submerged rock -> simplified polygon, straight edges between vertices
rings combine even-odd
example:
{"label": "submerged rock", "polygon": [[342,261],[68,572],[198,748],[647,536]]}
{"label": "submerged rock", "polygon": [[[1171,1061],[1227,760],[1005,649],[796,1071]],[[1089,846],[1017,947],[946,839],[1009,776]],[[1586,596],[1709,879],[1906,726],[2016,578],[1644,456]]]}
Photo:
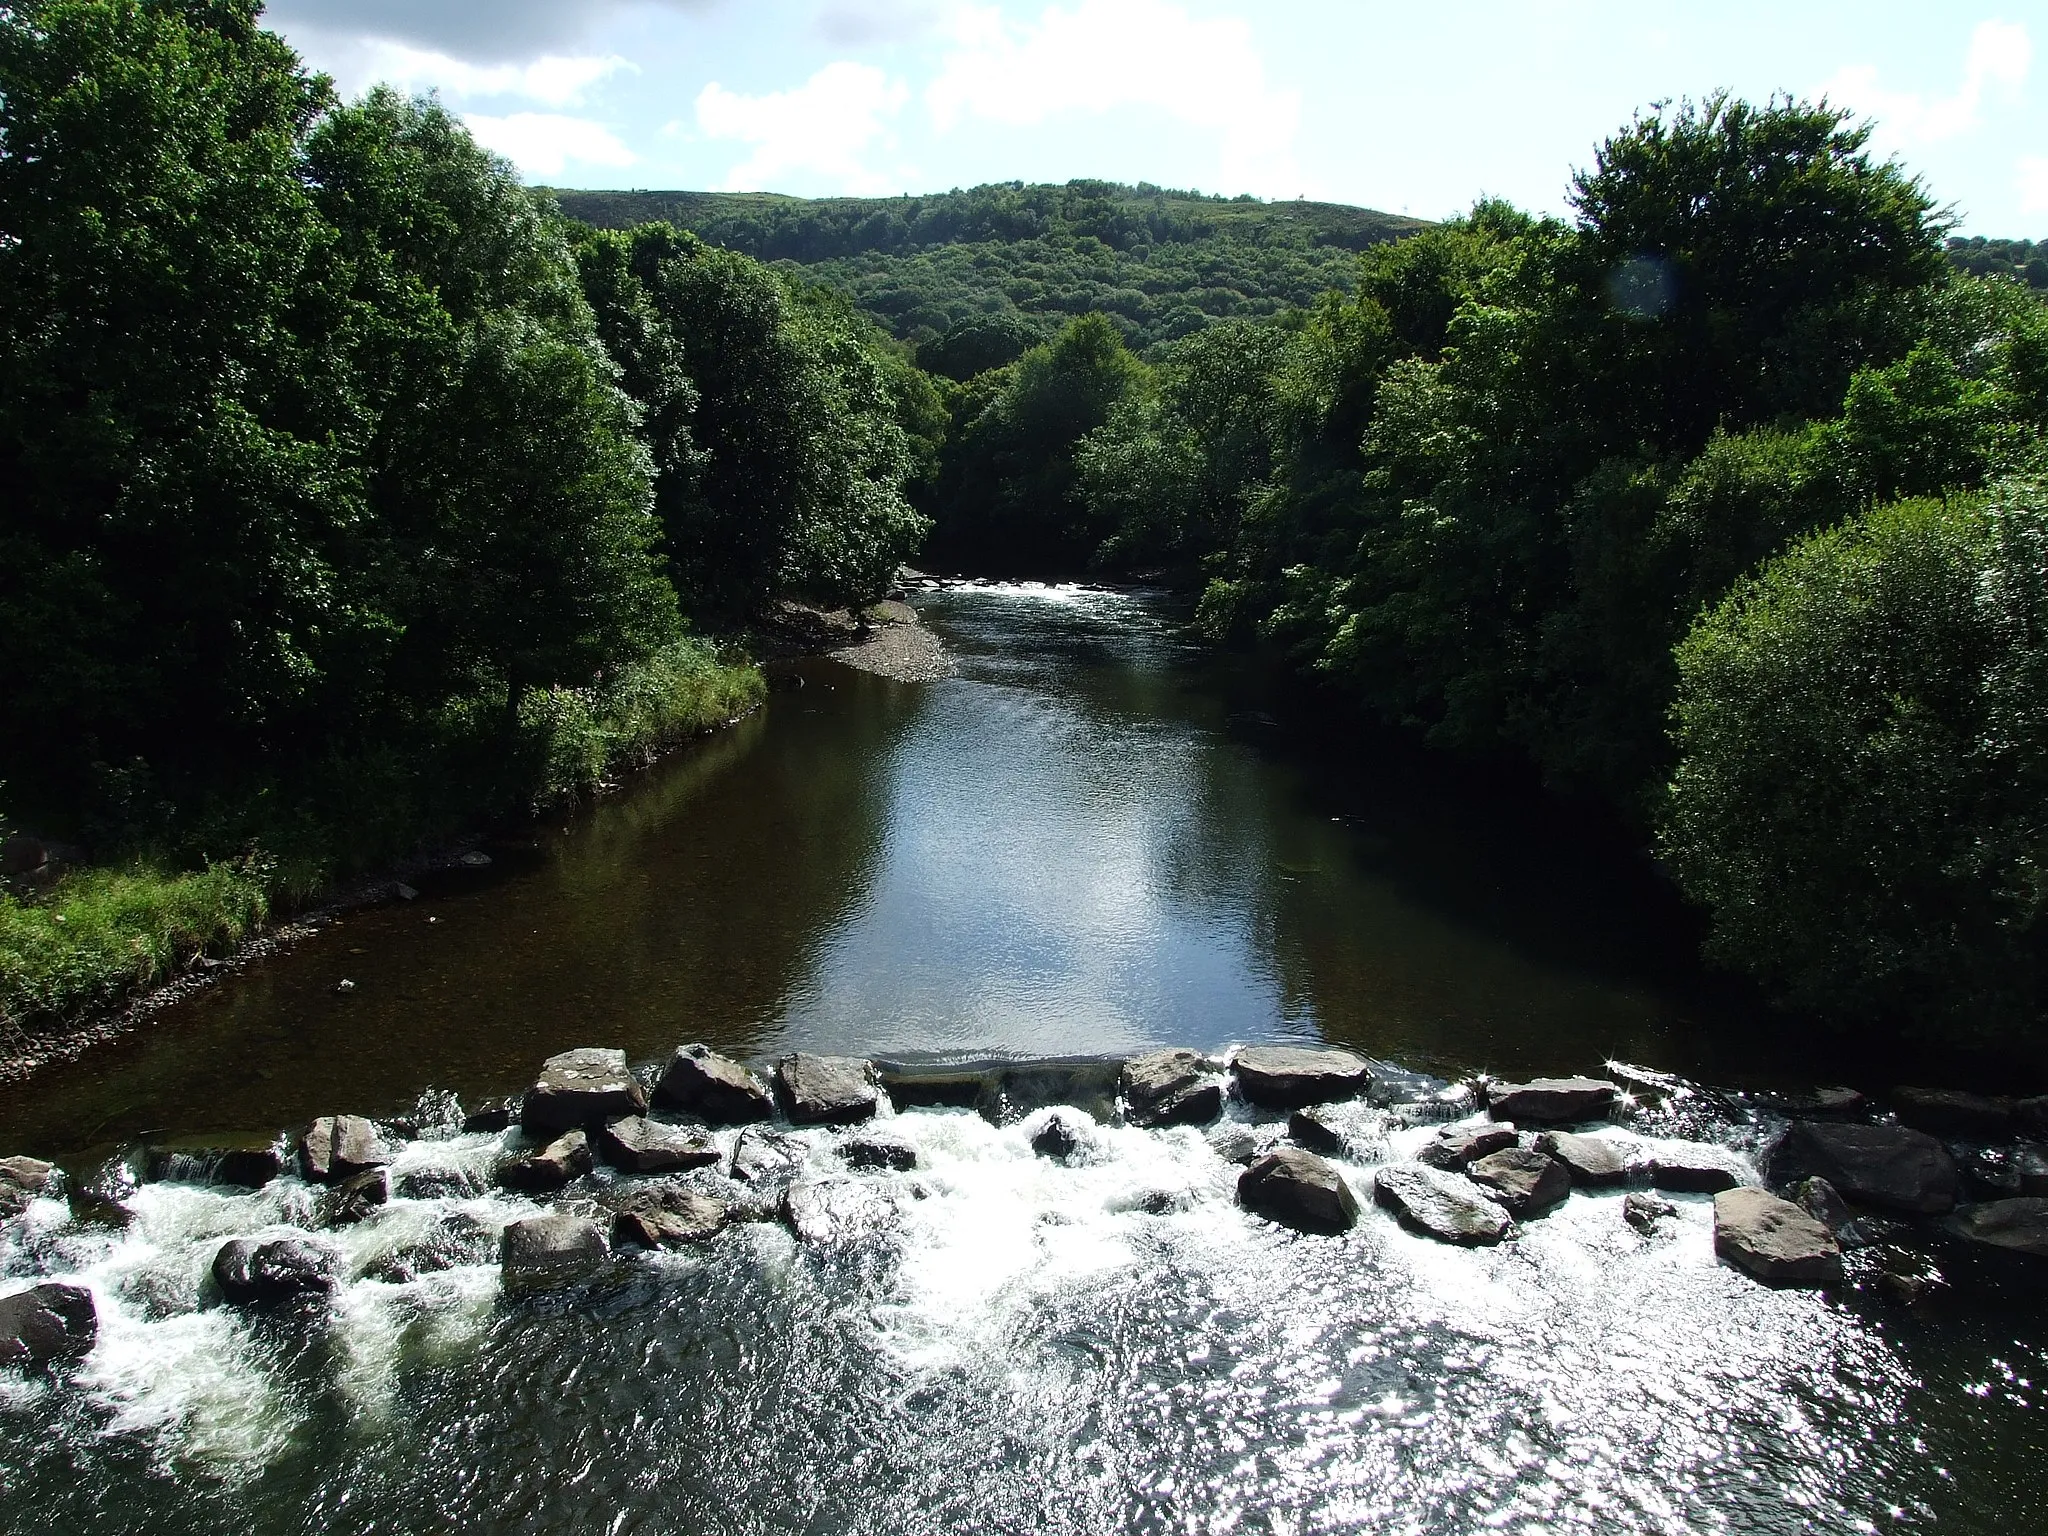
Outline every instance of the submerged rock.
{"label": "submerged rock", "polygon": [[897,1207],[874,1184],[840,1177],[802,1179],[792,1183],[782,1196],[781,1214],[793,1232],[807,1245],[822,1247],[842,1247],[890,1223]]}
{"label": "submerged rock", "polygon": [[317,1118],[299,1140],[298,1155],[301,1173],[309,1181],[319,1183],[337,1182],[391,1162],[391,1155],[373,1122],[362,1116],[346,1115]]}
{"label": "submerged rock", "polygon": [[570,1285],[591,1275],[605,1263],[608,1252],[604,1233],[593,1220],[565,1213],[551,1213],[524,1219],[507,1226],[500,1241],[501,1280],[508,1292],[519,1293]]}
{"label": "submerged rock", "polygon": [[877,1112],[880,1091],[871,1064],[861,1059],[795,1053],[778,1062],[775,1073],[776,1085],[791,1123],[802,1125],[843,1125],[867,1120]]}
{"label": "submerged rock", "polygon": [[1240,1049],[1232,1061],[1241,1095],[1247,1102],[1266,1108],[1289,1110],[1357,1097],[1371,1085],[1370,1064],[1348,1051],[1281,1046],[1262,1046]]}
{"label": "submerged rock", "polygon": [[613,1246],[676,1247],[706,1241],[717,1235],[727,1223],[728,1207],[711,1197],[674,1183],[639,1187],[615,1210],[612,1231]]}
{"label": "submerged rock", "polygon": [[336,1184],[326,1192],[319,1203],[319,1221],[329,1227],[358,1224],[387,1203],[391,1194],[388,1170],[380,1167],[366,1170]]}
{"label": "submerged rock", "polygon": [[1578,1077],[1533,1079],[1522,1083],[1492,1083],[1488,1093],[1489,1110],[1496,1119],[1552,1126],[1584,1122],[1606,1117],[1615,1105],[1620,1090],[1610,1081]]}
{"label": "submerged rock", "polygon": [[1512,1146],[1471,1162],[1465,1174],[1483,1189],[1512,1216],[1519,1218],[1539,1216],[1570,1196],[1574,1181],[1564,1165],[1541,1152]]}
{"label": "submerged rock", "polygon": [[853,1169],[905,1172],[915,1169],[918,1164],[918,1152],[912,1144],[896,1136],[885,1133],[870,1131],[849,1137],[837,1147],[841,1159]]}
{"label": "submerged rock", "polygon": [[2015,1131],[2014,1101],[2007,1098],[1996,1098],[1958,1091],[1906,1087],[1895,1089],[1890,1096],[1892,1106],[1902,1124],[1940,1137],[1985,1142],[2005,1140]]}
{"label": "submerged rock", "polygon": [[560,1133],[580,1128],[594,1128],[612,1120],[646,1111],[646,1094],[629,1070],[624,1050],[588,1047],[563,1052],[549,1058],[521,1103],[520,1124],[535,1134]]}
{"label": "submerged rock", "polygon": [[1623,1219],[1633,1228],[1644,1235],[1650,1235],[1661,1221],[1678,1216],[1677,1207],[1670,1201],[1646,1192],[1634,1191],[1624,1197],[1622,1208]]}
{"label": "submerged rock", "polygon": [[2038,1278],[2048,1278],[2048,1198],[2022,1197],[1964,1206],[1956,1210],[1943,1224],[1943,1229],[1951,1236],[1972,1247],[2025,1261]]}
{"label": "submerged rock", "polygon": [[1836,1086],[1818,1088],[1802,1092],[1768,1092],[1757,1095],[1757,1103],[1762,1107],[1787,1116],[1842,1117],[1861,1113],[1867,1106],[1866,1096],[1852,1087]]}
{"label": "submerged rock", "polygon": [[1499,1243],[1513,1228],[1509,1213],[1482,1187],[1462,1175],[1419,1164],[1382,1168],[1376,1176],[1375,1195],[1378,1204],[1392,1211],[1406,1225],[1438,1240],[1463,1246],[1486,1246]]}
{"label": "submerged rock", "polygon": [[1714,1235],[1716,1254],[1767,1284],[1783,1286],[1825,1284],[1840,1275],[1840,1249],[1834,1237],[1823,1224],[1798,1206],[1758,1188],[1731,1188],[1716,1194],[1714,1204]]}
{"label": "submerged rock", "polygon": [[497,1183],[509,1189],[531,1195],[547,1194],[559,1190],[574,1179],[593,1171],[594,1159],[586,1133],[578,1128],[563,1134],[539,1149],[504,1162],[497,1171]]}
{"label": "submerged rock", "polygon": [[1263,1155],[1240,1175],[1237,1188],[1241,1204],[1280,1223],[1306,1231],[1332,1233],[1348,1230],[1355,1224],[1359,1210],[1357,1199],[1335,1166],[1315,1154],[1296,1147],[1281,1147]]}
{"label": "submerged rock", "polygon": [[303,1238],[283,1238],[263,1242],[247,1239],[232,1239],[218,1250],[210,1270],[212,1277],[225,1300],[236,1306],[272,1307],[331,1292],[336,1282],[334,1260],[326,1250]]}
{"label": "submerged rock", "polygon": [[773,1102],[768,1089],[754,1073],[743,1064],[697,1043],[678,1047],[657,1085],[653,1096],[657,1105],[719,1125],[755,1123],[773,1117]]}
{"label": "submerged rock", "polygon": [[1241,1124],[1225,1124],[1212,1129],[1205,1139],[1217,1156],[1228,1163],[1248,1164],[1269,1150],[1279,1137],[1275,1128]]}
{"label": "submerged rock", "polygon": [[1840,1193],[1856,1203],[1909,1214],[1944,1214],[1956,1205],[1959,1170],[1946,1147],[1931,1135],[1901,1127],[1794,1122],[1772,1156],[1771,1167],[1773,1182],[1787,1182],[1813,1174],[1827,1179]]}
{"label": "submerged rock", "polygon": [[1574,1186],[1591,1187],[1610,1186],[1624,1181],[1627,1174],[1627,1159],[1625,1146],[1612,1138],[1562,1132],[1550,1132],[1539,1136],[1536,1148],[1562,1164]]}
{"label": "submerged rock", "polygon": [[1741,1172],[1719,1153],[1704,1147],[1667,1147],[1659,1148],[1650,1162],[1650,1174],[1653,1187],[1672,1192],[1713,1194],[1734,1188],[1742,1183]]}
{"label": "submerged rock", "polygon": [[763,1127],[750,1127],[741,1133],[733,1152],[730,1171],[733,1180],[760,1188],[779,1189],[797,1175],[808,1157],[808,1148],[800,1139]]}
{"label": "submerged rock", "polygon": [[687,1170],[719,1163],[724,1155],[712,1141],[687,1130],[654,1122],[638,1115],[612,1122],[599,1133],[599,1149],[606,1163],[623,1171],[639,1174],[652,1174]]}
{"label": "submerged rock", "polygon": [[1209,1123],[1222,1111],[1223,1086],[1214,1079],[1205,1059],[1192,1050],[1176,1049],[1152,1053],[1126,1062],[1120,1072],[1119,1093],[1128,1123],[1142,1127]]}
{"label": "submerged rock", "polygon": [[1446,1126],[1417,1155],[1422,1163],[1441,1170],[1459,1172],[1476,1160],[1517,1144],[1518,1138],[1515,1127],[1510,1123],[1495,1122],[1472,1125]]}
{"label": "submerged rock", "polygon": [[364,1268],[364,1278],[403,1285],[429,1274],[442,1272],[455,1267],[490,1262],[499,1246],[497,1232],[481,1220],[461,1210],[444,1213],[432,1233],[422,1239],[397,1246],[371,1260]]}
{"label": "submerged rock", "polygon": [[97,1313],[91,1292],[80,1286],[46,1282],[0,1298],[0,1367],[16,1366],[34,1369],[89,1354],[97,1340]]}
{"label": "submerged rock", "polygon": [[2048,1197],[2048,1147],[2028,1144],[2015,1149],[2011,1160],[2020,1194],[2035,1197]]}

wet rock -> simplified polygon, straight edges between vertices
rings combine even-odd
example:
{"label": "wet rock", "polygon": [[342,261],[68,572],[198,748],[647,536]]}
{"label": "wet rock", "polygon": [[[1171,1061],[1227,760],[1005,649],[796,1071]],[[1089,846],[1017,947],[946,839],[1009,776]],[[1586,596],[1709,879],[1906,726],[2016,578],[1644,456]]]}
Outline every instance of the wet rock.
{"label": "wet rock", "polygon": [[776,1085],[790,1122],[800,1125],[843,1125],[867,1120],[876,1113],[880,1091],[871,1065],[866,1060],[795,1053],[778,1062],[775,1073]]}
{"label": "wet rock", "polygon": [[1465,1171],[1468,1177],[1487,1191],[1512,1217],[1523,1218],[1538,1216],[1565,1200],[1572,1191],[1572,1176],[1563,1164],[1541,1152],[1512,1146],[1473,1161]]}
{"label": "wet rock", "polygon": [[1252,1162],[1269,1150],[1278,1137],[1274,1128],[1239,1124],[1225,1124],[1210,1131],[1206,1139],[1217,1156],[1227,1162],[1245,1165]]}
{"label": "wet rock", "polygon": [[801,1179],[792,1183],[782,1195],[781,1216],[802,1242],[817,1247],[843,1247],[888,1224],[895,1214],[895,1204],[880,1193],[873,1184],[844,1178]]}
{"label": "wet rock", "polygon": [[283,1158],[274,1146],[224,1149],[214,1164],[212,1176],[214,1182],[248,1189],[261,1189],[283,1174],[284,1167]]}
{"label": "wet rock", "polygon": [[1482,1187],[1462,1175],[1419,1164],[1382,1168],[1376,1176],[1375,1197],[1378,1204],[1392,1211],[1406,1225],[1438,1240],[1463,1246],[1485,1246],[1499,1243],[1513,1229],[1509,1213]]}
{"label": "wet rock", "polygon": [[371,1260],[364,1268],[364,1278],[395,1284],[407,1284],[429,1274],[444,1272],[455,1267],[487,1263],[496,1256],[498,1236],[490,1226],[465,1211],[446,1212],[430,1235],[418,1241],[402,1244]]}
{"label": "wet rock", "polygon": [[1741,1173],[1726,1156],[1706,1147],[1665,1147],[1657,1149],[1648,1167],[1654,1188],[1672,1192],[1714,1194],[1735,1188],[1743,1182]]}
{"label": "wet rock", "polygon": [[1760,1106],[1786,1116],[1807,1117],[1845,1117],[1862,1113],[1867,1107],[1868,1101],[1862,1093],[1852,1088],[1838,1086],[1819,1088],[1803,1092],[1774,1092],[1759,1094],[1756,1099]]}
{"label": "wet rock", "polygon": [[1371,1085],[1371,1073],[1367,1061],[1347,1051],[1282,1046],[1247,1047],[1238,1052],[1232,1062],[1241,1096],[1248,1102],[1266,1108],[1289,1110],[1357,1097]]}
{"label": "wet rock", "polygon": [[912,1144],[896,1136],[875,1132],[868,1132],[847,1138],[838,1145],[839,1155],[848,1167],[856,1169],[904,1172],[913,1170],[918,1164],[917,1150]]}
{"label": "wet rock", "polygon": [[537,1150],[508,1160],[497,1170],[497,1182],[505,1188],[531,1195],[554,1193],[574,1179],[593,1171],[594,1159],[586,1132],[580,1129],[567,1132]]}
{"label": "wet rock", "polygon": [[1536,1148],[1564,1167],[1573,1185],[1584,1187],[1604,1187],[1624,1182],[1627,1174],[1626,1147],[1613,1138],[1552,1131],[1538,1137]]}
{"label": "wet rock", "polygon": [[2015,1197],[2021,1194],[2019,1171],[2010,1148],[1977,1146],[1954,1148],[1961,1184],[1959,1199],[1974,1201]]}
{"label": "wet rock", "polygon": [[1942,1137],[1984,1142],[2005,1140],[2015,1131],[2014,1101],[1957,1091],[1905,1087],[1893,1090],[1889,1100],[1900,1121],[1908,1127]]}
{"label": "wet rock", "polygon": [[1927,1255],[1903,1247],[1888,1246],[1869,1250],[1869,1280],[1879,1296],[1895,1305],[1922,1306],[1950,1288],[1947,1278]]}
{"label": "wet rock", "polygon": [[1611,1081],[1577,1077],[1535,1079],[1521,1083],[1493,1083],[1488,1092],[1489,1111],[1496,1119],[1549,1126],[1573,1124],[1603,1118],[1612,1111],[1619,1091]]}
{"label": "wet rock", "polygon": [[1288,1138],[1298,1146],[1323,1156],[1342,1156],[1348,1150],[1349,1142],[1344,1125],[1322,1109],[1313,1107],[1292,1112],[1287,1127]]}
{"label": "wet rock", "polygon": [[1076,1117],[1055,1111],[1047,1116],[1041,1125],[1030,1137],[1031,1148],[1037,1156],[1064,1162],[1092,1144],[1092,1136]]}
{"label": "wet rock", "polygon": [[1837,1236],[1855,1220],[1855,1211],[1829,1181],[1819,1176],[1812,1176],[1802,1180],[1791,1189],[1790,1198]]}
{"label": "wet rock", "polygon": [[468,1199],[482,1194],[488,1186],[487,1180],[467,1168],[453,1167],[416,1167],[395,1176],[392,1183],[392,1194],[398,1198],[417,1201]]}
{"label": "wet rock", "polygon": [[365,1117],[348,1115],[317,1118],[302,1136],[297,1151],[302,1176],[315,1183],[334,1183],[389,1163],[392,1158],[374,1123]]}
{"label": "wet rock", "polygon": [[67,1195],[71,1219],[77,1225],[123,1231],[136,1220],[135,1213],[110,1195],[94,1190],[73,1190]]}
{"label": "wet rock", "polygon": [[36,1370],[60,1361],[80,1358],[91,1351],[97,1340],[97,1312],[89,1289],[61,1283],[46,1283],[0,1298],[0,1367],[17,1366]]}
{"label": "wet rock", "polygon": [[509,1129],[516,1116],[516,1102],[511,1100],[500,1100],[479,1107],[464,1116],[460,1129],[466,1134],[497,1134]]}
{"label": "wet rock", "polygon": [[387,1169],[373,1168],[352,1176],[329,1189],[319,1203],[319,1219],[324,1226],[334,1227],[360,1223],[389,1201],[390,1181]]}
{"label": "wet rock", "polygon": [[750,1127],[741,1134],[734,1148],[730,1173],[735,1181],[761,1188],[779,1189],[796,1176],[808,1157],[808,1147],[799,1139],[763,1127]]}
{"label": "wet rock", "polygon": [[2048,1147],[2025,1144],[2014,1150],[2011,1161],[2021,1195],[2033,1197],[2048,1197]]}
{"label": "wet rock", "polygon": [[2048,1140],[2048,1095],[2017,1099],[2014,1104],[2015,1121],[2020,1131],[2028,1136]]}
{"label": "wet rock", "polygon": [[550,1057],[522,1101],[520,1119],[521,1127],[535,1134],[560,1133],[579,1128],[595,1128],[610,1120],[646,1111],[646,1095],[629,1070],[623,1049],[579,1048]]}
{"label": "wet rock", "polygon": [[2048,1198],[2022,1197],[1959,1207],[1943,1224],[1944,1231],[1968,1247],[2021,1260],[2039,1278],[2048,1279]]}
{"label": "wet rock", "polygon": [[612,1237],[614,1247],[634,1245],[646,1248],[678,1247],[710,1240],[727,1224],[728,1207],[713,1198],[673,1183],[640,1188],[614,1212]]}
{"label": "wet rock", "polygon": [[1716,1254],[1768,1285],[1783,1286],[1824,1284],[1840,1276],[1840,1248],[1827,1228],[1802,1208],[1759,1188],[1730,1188],[1714,1195],[1714,1237]]}
{"label": "wet rock", "polygon": [[1214,1080],[1205,1058],[1190,1050],[1177,1049],[1152,1053],[1126,1062],[1120,1072],[1119,1093],[1128,1123],[1142,1127],[1209,1123],[1221,1112],[1223,1086]]}
{"label": "wet rock", "polygon": [[1676,1217],[1678,1208],[1670,1201],[1646,1192],[1634,1191],[1624,1197],[1622,1210],[1623,1218],[1632,1228],[1645,1235],[1650,1235],[1661,1221]]}
{"label": "wet rock", "polygon": [[1854,1203],[1911,1214],[1945,1214],[1957,1203],[1958,1168],[1945,1146],[1928,1134],[1901,1127],[1794,1122],[1771,1157],[1772,1182],[1787,1182],[1814,1174],[1826,1179]]}
{"label": "wet rock", "polygon": [[634,1116],[613,1122],[602,1129],[598,1137],[600,1153],[607,1164],[626,1172],[638,1174],[657,1174],[713,1165],[721,1161],[723,1154],[712,1141],[687,1130]]}
{"label": "wet rock", "polygon": [[773,1117],[773,1102],[768,1089],[748,1067],[699,1043],[678,1047],[656,1087],[653,1099],[659,1106],[718,1125],[752,1124]]}
{"label": "wet rock", "polygon": [[608,1258],[605,1234],[594,1220],[565,1213],[550,1213],[516,1221],[505,1228],[500,1247],[501,1280],[506,1290],[515,1294],[572,1285],[599,1270]]}
{"label": "wet rock", "polygon": [[232,1239],[218,1250],[211,1268],[212,1278],[226,1301],[235,1306],[272,1307],[331,1292],[335,1284],[334,1264],[329,1252],[302,1238],[283,1238],[263,1242],[247,1239]]}
{"label": "wet rock", "polygon": [[0,1159],[0,1219],[23,1213],[36,1197],[55,1192],[56,1172],[53,1164],[23,1156]]}
{"label": "wet rock", "polygon": [[1517,1144],[1517,1133],[1513,1124],[1496,1122],[1472,1125],[1446,1126],[1418,1154],[1419,1160],[1429,1166],[1446,1171],[1460,1172],[1478,1159]]}
{"label": "wet rock", "polygon": [[714,1169],[698,1169],[672,1182],[688,1191],[714,1201],[725,1209],[727,1222],[772,1222],[780,1219],[779,1200],[780,1189],[787,1184],[756,1185],[740,1182]]}
{"label": "wet rock", "polygon": [[1279,1147],[1261,1157],[1238,1177],[1238,1197],[1243,1206],[1282,1224],[1306,1231],[1332,1233],[1349,1230],[1356,1222],[1359,1209],[1357,1199],[1335,1165],[1299,1147]]}

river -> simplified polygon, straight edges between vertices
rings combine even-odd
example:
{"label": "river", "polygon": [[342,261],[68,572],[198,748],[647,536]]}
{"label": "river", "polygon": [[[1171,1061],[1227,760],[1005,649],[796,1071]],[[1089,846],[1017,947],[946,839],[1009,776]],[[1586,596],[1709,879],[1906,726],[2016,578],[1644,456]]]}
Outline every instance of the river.
{"label": "river", "polygon": [[[264,1138],[323,1113],[405,1116],[425,1128],[399,1157],[401,1199],[332,1237],[353,1276],[318,1324],[206,1306],[202,1277],[223,1237],[306,1224],[312,1195],[294,1178],[252,1194],[172,1180],[122,1190],[136,1219],[122,1231],[81,1225],[48,1200],[0,1235],[0,1275],[79,1278],[101,1303],[99,1346],[65,1379],[0,1378],[0,1531],[930,1532],[2014,1531],[2042,1518],[2015,1505],[2048,1451],[2048,1328],[1994,1304],[1893,1308],[1863,1292],[1770,1292],[1717,1263],[1699,1198],[1655,1241],[1620,1223],[1619,1194],[1577,1197],[1497,1250],[1442,1249],[1373,1213],[1345,1239],[1291,1236],[1237,1210],[1233,1168],[1199,1132],[1100,1127],[1092,1154],[1065,1167],[1031,1155],[1026,1125],[928,1109],[893,1116],[920,1167],[861,1241],[815,1252],[773,1222],[735,1225],[707,1247],[642,1259],[587,1292],[513,1304],[501,1296],[489,1243],[412,1279],[381,1261],[455,1227],[486,1236],[533,1205],[487,1184],[497,1138],[456,1131],[452,1106],[518,1090],[551,1052],[595,1043],[651,1064],[688,1039],[754,1058],[795,1049],[902,1058],[1115,1055],[1150,1046],[1329,1040],[1415,1072],[1424,1092],[1466,1072],[1582,1072],[1616,1059],[1727,1087],[1811,1081],[1803,1047],[1689,962],[1690,931],[1644,867],[1523,802],[1488,804],[1413,762],[1298,744],[1229,668],[1188,648],[1164,599],[1070,588],[998,587],[927,593],[919,608],[959,661],[952,679],[899,685],[827,662],[804,663],[764,710],[577,815],[489,844],[491,866],[426,882],[419,899],[357,913],[128,1037],[0,1096],[0,1151],[59,1156],[79,1179],[138,1140]],[[1747,1159],[1771,1127],[1735,1097],[1682,1091],[1683,1113],[1633,1132],[1713,1138]],[[1380,1157],[1405,1155],[1428,1129],[1388,1125]]]}

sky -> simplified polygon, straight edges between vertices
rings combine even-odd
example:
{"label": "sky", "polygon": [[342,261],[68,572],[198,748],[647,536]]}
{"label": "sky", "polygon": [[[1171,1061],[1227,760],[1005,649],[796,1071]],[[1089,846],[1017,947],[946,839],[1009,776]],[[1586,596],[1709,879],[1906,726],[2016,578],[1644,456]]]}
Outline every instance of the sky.
{"label": "sky", "polygon": [[1284,200],[1303,196],[1434,218],[1458,212],[1483,195],[1563,213],[1572,169],[1590,164],[1599,142],[1652,103],[1728,90],[1757,101],[1779,91],[1847,106],[1876,122],[1875,147],[1917,173],[1966,234],[2048,238],[2048,0],[1832,3],[1828,0],[1468,0],[1461,5],[1365,0],[694,0],[273,0],[269,20],[351,96],[380,80],[438,97],[531,180],[566,187],[763,190],[806,195],[922,193],[995,181],[1057,182],[1084,176]]}

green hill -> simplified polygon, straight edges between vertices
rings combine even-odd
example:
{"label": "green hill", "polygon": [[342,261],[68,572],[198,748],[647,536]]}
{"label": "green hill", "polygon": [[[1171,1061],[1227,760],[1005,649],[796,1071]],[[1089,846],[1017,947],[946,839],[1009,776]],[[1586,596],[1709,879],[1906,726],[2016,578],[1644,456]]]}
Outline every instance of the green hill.
{"label": "green hill", "polygon": [[621,228],[662,219],[764,261],[793,264],[850,296],[895,336],[912,344],[932,342],[951,330],[1016,332],[1020,338],[1050,335],[1068,317],[1098,310],[1115,319],[1132,345],[1141,348],[1188,334],[1218,318],[1263,316],[1308,303],[1327,289],[1353,287],[1356,252],[1427,226],[1420,221],[1345,205],[1218,198],[1149,186],[1077,181],[1062,185],[994,184],[940,194],[882,199],[801,199],[770,194],[557,191],[569,215],[601,227]]}

